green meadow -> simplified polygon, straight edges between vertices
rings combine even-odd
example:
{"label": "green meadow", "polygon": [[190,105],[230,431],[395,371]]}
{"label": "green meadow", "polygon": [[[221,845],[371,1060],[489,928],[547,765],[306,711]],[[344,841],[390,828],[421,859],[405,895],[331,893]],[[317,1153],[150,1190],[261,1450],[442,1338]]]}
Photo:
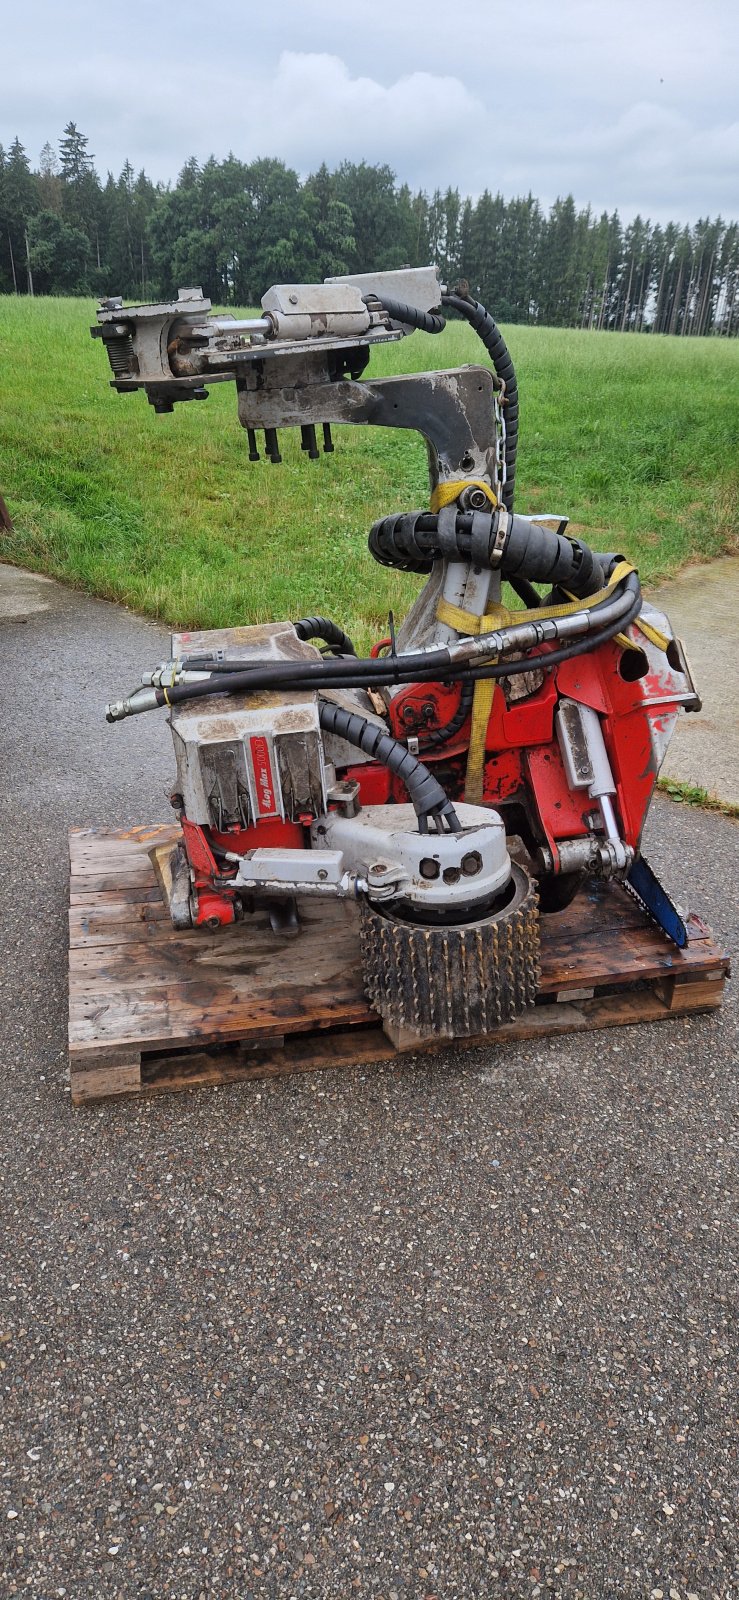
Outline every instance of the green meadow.
{"label": "green meadow", "polygon": [[[232,384],[214,385],[207,403],[179,406],[171,416],[157,417],[142,394],[120,396],[110,389],[106,353],[89,335],[95,307],[79,299],[0,298],[0,486],[15,522],[15,534],[1,536],[2,558],[50,575],[178,626],[219,626],[323,611],[345,626],[362,648],[383,631],[389,607],[402,616],[421,580],[377,567],[365,547],[369,526],[380,515],[428,504],[425,446],[419,436],[364,428],[335,428],[335,453],[310,463],[293,431],[281,434],[283,465],[249,464]],[[601,549],[620,550],[638,565],[645,584],[663,578],[691,559],[705,560],[734,546],[739,500],[739,341],[582,332],[514,326],[504,330],[517,368],[521,401],[517,510],[568,514],[577,532]],[[369,371],[374,376],[488,360],[469,328],[456,322],[436,339],[419,333],[375,353]]]}

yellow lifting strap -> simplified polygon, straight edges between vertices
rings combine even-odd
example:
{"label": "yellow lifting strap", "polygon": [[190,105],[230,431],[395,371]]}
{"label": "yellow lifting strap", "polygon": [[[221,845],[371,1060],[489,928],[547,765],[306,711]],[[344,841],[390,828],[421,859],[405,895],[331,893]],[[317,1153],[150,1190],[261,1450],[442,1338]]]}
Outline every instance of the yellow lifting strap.
{"label": "yellow lifting strap", "polygon": [[436,513],[457,500],[462,491],[468,488],[476,488],[481,490],[486,496],[492,507],[497,507],[498,503],[497,497],[489,484],[482,479],[474,478],[462,479],[439,483],[431,493],[430,502],[430,509],[432,513]]}
{"label": "yellow lifting strap", "polygon": [[[669,638],[639,615],[634,621],[633,625],[652,643],[665,653],[670,642]],[[618,643],[624,648],[635,648],[634,643],[627,635],[620,633],[615,636]]]}
{"label": "yellow lifting strap", "polygon": [[627,575],[636,569],[626,560],[617,563],[607,585],[582,600],[574,596],[565,604],[519,611],[500,606],[482,616],[477,616],[451,604],[442,599],[437,606],[437,618],[462,633],[475,635],[523,623],[560,618],[591,608],[610,597],[614,589]]}
{"label": "yellow lifting strap", "polygon": [[472,707],[470,737],[465,782],[465,801],[470,804],[481,804],[483,797],[485,752],[487,732],[496,686],[495,679],[482,679],[475,682]]}

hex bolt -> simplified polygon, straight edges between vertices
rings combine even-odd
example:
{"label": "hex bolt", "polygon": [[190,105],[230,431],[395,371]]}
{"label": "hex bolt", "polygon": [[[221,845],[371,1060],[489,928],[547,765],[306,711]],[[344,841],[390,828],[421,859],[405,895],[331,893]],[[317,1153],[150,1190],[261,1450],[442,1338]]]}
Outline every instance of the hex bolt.
{"label": "hex bolt", "polygon": [[440,863],[432,858],[425,857],[421,859],[419,866],[420,873],[423,878],[429,880],[433,880],[438,878],[440,874]]}
{"label": "hex bolt", "polygon": [[463,873],[467,876],[474,876],[482,870],[482,858],[478,851],[474,851],[466,854],[462,859],[461,865]]}

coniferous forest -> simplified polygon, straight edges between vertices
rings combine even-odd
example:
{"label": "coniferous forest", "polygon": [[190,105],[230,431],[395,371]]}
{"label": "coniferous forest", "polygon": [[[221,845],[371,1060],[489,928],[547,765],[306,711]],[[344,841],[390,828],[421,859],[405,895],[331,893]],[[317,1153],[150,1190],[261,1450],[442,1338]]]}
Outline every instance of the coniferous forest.
{"label": "coniferous forest", "polygon": [[307,280],[354,271],[436,263],[447,284],[463,278],[500,321],[605,330],[729,336],[739,333],[739,225],[720,218],[658,225],[638,216],[625,224],[618,215],[578,208],[571,194],[556,201],[547,214],[532,194],[508,200],[487,190],[474,202],[451,188],[430,196],[399,183],[389,166],[344,162],[332,173],[325,165],[305,179],[277,159],[187,161],[174,185],[157,185],[127,162],[118,177],[99,178],[86,136],[70,121],[56,150],[47,142],[35,170],[17,137],[7,151],[0,145],[0,293],[47,295],[122,295],[129,301],[172,297],[180,286],[200,284],[216,304],[255,305],[270,283]]}

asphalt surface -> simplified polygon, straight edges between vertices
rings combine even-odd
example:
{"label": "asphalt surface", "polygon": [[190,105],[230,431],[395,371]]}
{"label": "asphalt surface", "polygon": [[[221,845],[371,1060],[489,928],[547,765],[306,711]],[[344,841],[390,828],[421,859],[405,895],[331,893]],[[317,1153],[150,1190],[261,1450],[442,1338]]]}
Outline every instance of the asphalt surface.
{"label": "asphalt surface", "polygon": [[[721,1014],[521,1046],[100,1106],[73,1112],[65,1089],[67,834],[69,824],[121,825],[168,817],[169,733],[155,716],[108,729],[101,708],[163,653],[160,630],[115,608],[33,580],[7,601],[0,633],[5,714],[2,741],[3,1028],[0,1289],[0,1595],[97,1600],[113,1597],[349,1597],[574,1596],[737,1597],[736,1284],[736,998],[731,985]],[[649,822],[649,855],[677,896],[709,917],[719,938],[736,949],[739,916],[737,823],[658,799]]]}

